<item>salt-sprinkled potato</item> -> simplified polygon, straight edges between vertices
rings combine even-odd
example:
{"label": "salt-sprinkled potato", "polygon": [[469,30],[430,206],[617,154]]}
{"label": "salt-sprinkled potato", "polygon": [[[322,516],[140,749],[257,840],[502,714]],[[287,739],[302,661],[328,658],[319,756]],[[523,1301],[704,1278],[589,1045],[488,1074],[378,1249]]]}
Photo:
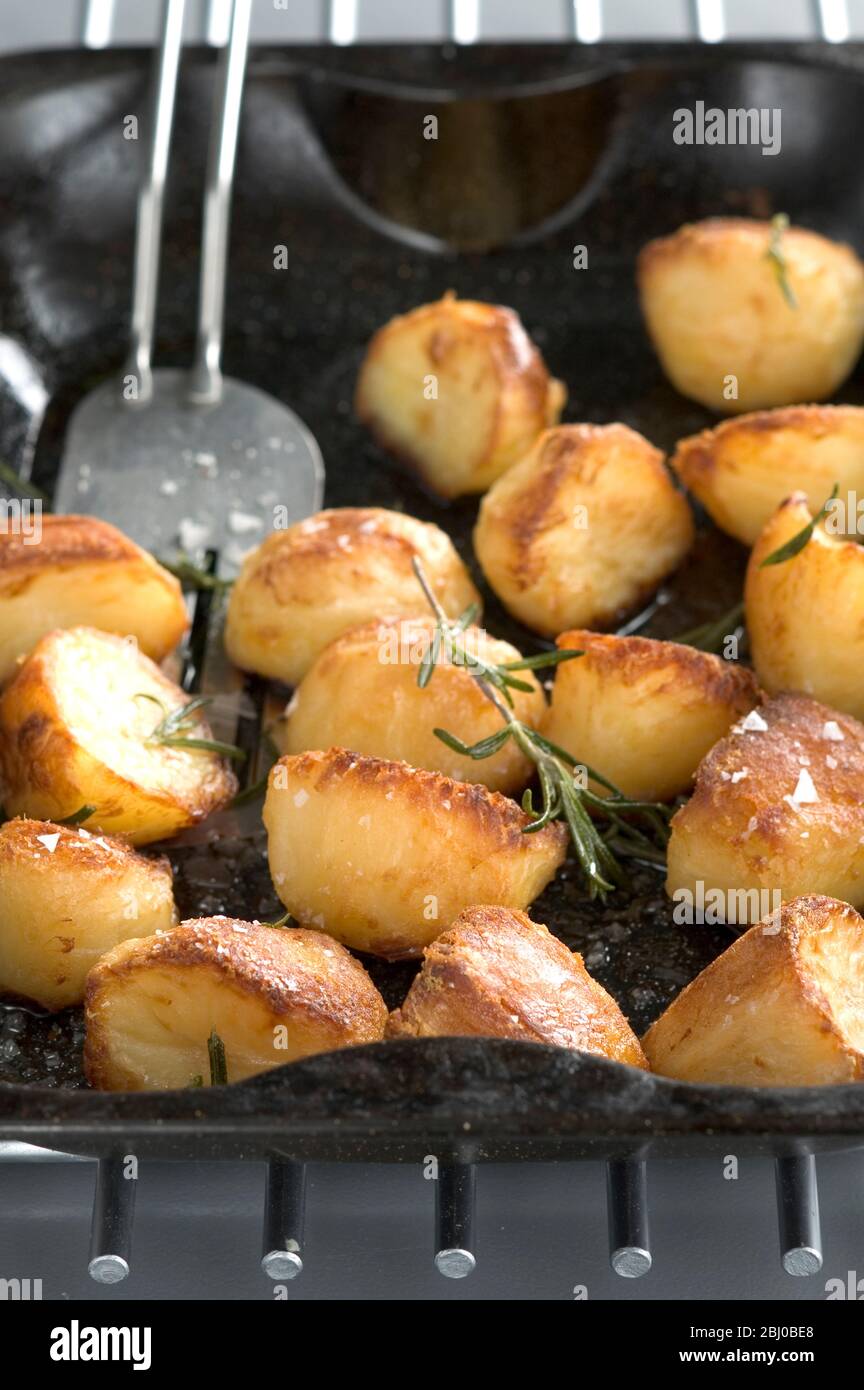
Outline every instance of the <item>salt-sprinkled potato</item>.
{"label": "salt-sprinkled potato", "polygon": [[540,354],[525,331],[517,314],[509,308],[455,298],[453,294],[393,319],[373,336],[362,365],[356,392],[356,412],[384,447],[416,469],[429,486],[447,498],[483,491],[527,451],[542,430],[557,423],[567,394],[563,384],[551,378]]}
{"label": "salt-sprinkled potato", "polygon": [[681,481],[706,509],[719,528],[751,547],[779,505],[794,491],[802,490],[813,513],[821,507],[837,481],[842,495],[853,492],[864,498],[864,408],[848,406],[817,406],[809,405],[756,413],[731,420],[680,441],[670,463]]}
{"label": "salt-sprinkled potato", "polygon": [[390,1037],[471,1036],[501,1037],[546,1043],[600,1055],[645,1068],[646,1062],[639,1043],[614,999],[587,973],[581,956],[571,951],[545,927],[530,920],[523,912],[501,907],[477,906],[464,910],[450,928],[425,948],[422,968],[413,981],[402,1007],[391,1015],[387,1033]]}
{"label": "salt-sprinkled potato", "polygon": [[361,964],[329,936],[299,929],[281,929],[219,916],[187,921],[166,934],[122,943],[104,956],[88,975],[85,1004],[85,1072],[92,1086],[108,1090],[177,1089],[212,1079],[207,1044],[213,1031],[224,1045],[228,1082],[234,1082],[308,1055],[382,1039],[387,1021],[386,1006]]}
{"label": "salt-sprinkled potato", "polygon": [[749,559],[745,589],[747,627],[754,664],[762,686],[771,693],[783,690],[801,690],[836,708],[864,720],[864,550],[860,545],[829,534],[822,525],[816,527],[808,543],[795,557],[774,565],[763,565],[764,560],[814,520],[803,494],[797,493],[783,504],[764,529]]}
{"label": "salt-sprinkled potato", "polygon": [[854,719],[800,694],[782,694],[749,713],[706,757],[698,770],[694,795],[672,818],[666,891],[678,902],[718,901],[726,905],[726,921],[757,922],[772,903],[810,892],[829,894],[857,906],[864,904],[864,727]]}
{"label": "salt-sprinkled potato", "polygon": [[[226,804],[236,792],[236,779],[223,758],[207,750],[169,746],[151,737],[164,716],[185,706],[190,698],[131,643],[113,635],[81,627],[52,632],[44,636],[0,696],[0,770],[6,814],[56,820],[66,819],[86,806],[95,809],[84,825],[123,835],[134,844],[144,844],[176,833]],[[212,737],[205,721],[196,714],[180,733],[185,737],[208,740]]]}
{"label": "salt-sprinkled potato", "polygon": [[829,896],[796,896],[745,933],[683,990],[647,1033],[642,1043],[652,1070],[683,1081],[760,1086],[805,1086],[843,1083],[864,1080],[864,921],[852,907]]}
{"label": "salt-sprinkled potato", "polygon": [[229,657],[239,667],[292,684],[299,682],[323,648],[347,630],[377,617],[408,613],[422,614],[429,611],[411,564],[415,556],[421,561],[433,591],[449,616],[455,617],[480,598],[449,537],[438,526],[381,508],[346,508],[323,511],[282,531],[274,532],[247,557],[230,597],[224,638]]}
{"label": "salt-sprinkled potato", "polygon": [[[499,731],[502,719],[464,666],[450,664],[443,652],[428,684],[422,690],[418,685],[419,662],[429,649],[435,629],[434,618],[391,619],[374,621],[341,636],[324,650],[304,678],[274,732],[280,751],[289,754],[339,745],[360,753],[407,763],[466,782],[481,782],[493,791],[512,792],[525,786],[534,768],[511,739],[488,759],[475,760],[455,752],[434,735],[435,727],[445,728],[470,745]],[[514,716],[531,726],[538,727],[546,704],[542,689],[530,671],[519,671],[513,676],[531,686],[531,691],[511,690]],[[518,650],[472,626],[460,638],[469,652],[492,665],[521,659]]]}
{"label": "salt-sprinkled potato", "polygon": [[759,689],[751,672],[744,667],[678,643],[573,630],[558,637],[558,647],[582,650],[584,656],[564,663],[557,669],[551,702],[541,729],[545,736],[603,775],[627,796],[634,800],[668,801],[687,790],[703,757],[738,718],[757,703]]}
{"label": "salt-sprinkled potato", "polygon": [[42,636],[55,629],[86,624],[118,635],[135,637],[142,651],[159,663],[178,643],[189,626],[179,581],[115,527],[94,517],[71,515],[43,515],[31,536],[0,531],[0,683],[8,678],[20,658],[28,654]]}
{"label": "salt-sprinkled potato", "polygon": [[15,818],[0,826],[0,990],[55,1010],[83,1002],[85,976],[102,954],[127,937],[141,937],[173,927],[177,920],[173,898],[171,869],[166,859],[147,858],[117,839],[91,835],[86,829],[60,826],[51,822]]}
{"label": "salt-sprinkled potato", "polygon": [[[666,374],[681,393],[720,413],[730,414],[823,399],[831,395],[847,377],[859,356],[864,338],[864,266],[850,247],[800,228],[781,230],[767,221],[715,218],[689,225],[644,247],[638,261],[638,281],[645,322]],[[784,289],[784,280],[796,304],[791,304]]]}
{"label": "salt-sprinkled potato", "polygon": [[435,773],[334,748],[281,758],[271,771],[263,816],[267,830],[270,869],[279,898],[297,922],[324,930],[353,948],[391,959],[416,956],[468,906],[478,901],[519,908],[527,907],[551,880],[564,858],[568,832],[557,822],[525,835],[530,819],[515,802],[478,784],[464,784]]}
{"label": "salt-sprinkled potato", "polygon": [[693,542],[693,522],[688,504],[674,486],[664,466],[662,454],[636,432],[621,424],[604,425],[564,425],[544,433],[528,455],[500,479],[483,498],[474,535],[475,552],[489,583],[506,607],[532,630],[553,637],[568,627],[609,625],[652,593],[665,577],[680,564]]}

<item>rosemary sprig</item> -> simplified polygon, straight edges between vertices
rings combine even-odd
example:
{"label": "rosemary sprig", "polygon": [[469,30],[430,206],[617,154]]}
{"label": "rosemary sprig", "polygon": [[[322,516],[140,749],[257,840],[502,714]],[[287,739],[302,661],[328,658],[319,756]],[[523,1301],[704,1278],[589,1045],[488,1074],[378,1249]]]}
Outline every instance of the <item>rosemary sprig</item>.
{"label": "rosemary sprig", "polygon": [[227,1062],[224,1042],[213,1028],[208,1039],[208,1052],[210,1068],[210,1086],[224,1085],[228,1083]]}
{"label": "rosemary sprig", "polygon": [[56,824],[68,827],[74,827],[81,824],[95,814],[97,809],[95,806],[84,804],[78,810],[66,817],[55,821]]}
{"label": "rosemary sprig", "polygon": [[278,929],[286,928],[294,920],[290,912],[286,911],[280,918],[275,921],[262,923],[262,925]]}
{"label": "rosemary sprig", "polygon": [[180,580],[184,588],[197,592],[207,591],[222,592],[230,589],[234,582],[234,578],[223,578],[202,569],[182,551],[176,560],[170,561],[161,557],[155,557],[160,565]]}
{"label": "rosemary sprig", "polygon": [[43,504],[46,508],[50,509],[50,499],[47,493],[38,487],[30,480],[23,480],[11,466],[3,461],[0,461],[0,482],[13,486],[20,494],[29,495]]}
{"label": "rosemary sprig", "polygon": [[710,620],[673,638],[676,643],[693,647],[702,651],[714,653],[720,651],[726,638],[743,625],[745,606],[743,600],[738,602],[718,619]]}
{"label": "rosemary sprig", "polygon": [[835,482],[830,496],[822,505],[811,521],[785,543],[762,560],[760,568],[781,564],[797,556],[808,544],[814,532],[815,528],[826,516],[831,503],[836,499],[839,493],[839,483]]}
{"label": "rosemary sprig", "polygon": [[159,698],[147,692],[138,692],[135,697],[145,699],[155,704],[162,710],[163,718],[146,738],[147,743],[190,750],[202,750],[238,761],[245,760],[246,752],[235,745],[212,739],[191,735],[186,731],[196,727],[197,721],[193,716],[202,708],[212,702],[210,697],[195,696],[184,705],[169,712]]}
{"label": "rosemary sprig", "polygon": [[789,227],[789,219],[786,213],[777,213],[771,220],[771,237],[765,256],[771,263],[783,297],[790,308],[797,309],[798,301],[788,277],[788,265],[782,245],[782,237]]}

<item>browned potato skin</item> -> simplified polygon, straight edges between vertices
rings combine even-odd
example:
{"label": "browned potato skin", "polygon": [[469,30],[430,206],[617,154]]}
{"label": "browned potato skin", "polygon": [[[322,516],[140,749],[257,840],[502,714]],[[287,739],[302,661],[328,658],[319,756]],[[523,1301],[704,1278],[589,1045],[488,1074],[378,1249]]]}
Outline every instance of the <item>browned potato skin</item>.
{"label": "browned potato skin", "polygon": [[50,1011],[82,1003],[86,974],[99,956],[124,939],[170,929],[176,922],[171,867],[166,858],[146,858],[118,839],[91,835],[85,830],[42,821],[13,819],[0,826],[0,992],[34,1001]]}
{"label": "browned potato skin", "polygon": [[717,526],[745,544],[752,547],[778,507],[792,492],[801,491],[814,514],[830,495],[835,482],[839,482],[841,496],[851,491],[864,497],[864,408],[849,406],[803,405],[743,415],[680,441],[671,459],[671,466],[683,484],[702,503]]}
{"label": "browned potato skin", "polygon": [[745,933],[682,991],[647,1033],[642,1042],[651,1070],[684,1081],[755,1086],[809,1086],[861,1081],[864,1071],[864,920],[847,904],[822,895],[797,897]]}
{"label": "browned potato skin", "polygon": [[230,596],[225,629],[225,646],[231,660],[240,667],[294,685],[301,680],[322,650],[345,631],[376,618],[405,614],[425,615],[429,609],[411,564],[415,556],[422,562],[429,584],[448,616],[456,617],[480,597],[447,534],[433,524],[380,508],[344,508],[324,511],[282,531],[275,531],[247,558]]}
{"label": "browned potato skin", "polygon": [[[306,675],[273,734],[282,753],[290,754],[335,746],[445,774],[460,782],[481,782],[492,790],[509,793],[526,786],[534,767],[511,739],[490,758],[476,760],[457,754],[434,735],[435,727],[445,728],[470,745],[497,732],[502,720],[464,666],[450,664],[443,653],[426,688],[418,687],[419,656],[428,650],[435,631],[434,618],[377,620],[344,634],[324,650]],[[529,671],[520,671],[517,677],[533,688],[529,691],[511,690],[514,716],[530,726],[538,728],[546,706],[542,688]],[[508,643],[491,638],[479,628],[469,626],[462,637],[469,651],[491,664],[518,660],[521,654]],[[392,649],[407,655],[400,661],[382,660]],[[418,660],[408,661],[407,653],[415,652]]]}
{"label": "browned potato skin", "polygon": [[814,520],[804,495],[798,492],[786,501],[766,525],[750,556],[745,586],[746,620],[754,664],[763,688],[773,693],[782,690],[802,690],[836,709],[864,720],[864,549],[858,544],[834,536],[818,525],[806,546],[793,559],[763,568],[763,561]]}
{"label": "browned potato skin", "polygon": [[[122,1061],[124,1008],[147,1008],[134,993],[156,971],[169,992],[173,981],[182,981],[186,994],[179,994],[175,1011],[180,1049],[188,1050],[193,1044],[181,1034],[197,1003],[204,1001],[200,1031],[200,1064],[190,1063],[190,1076],[200,1074],[208,1084],[207,1041],[212,1027],[225,1043],[229,1081],[238,1081],[266,1069],[316,1053],[382,1039],[387,1021],[387,1008],[361,964],[328,936],[300,929],[279,929],[223,917],[188,920],[172,931],[153,937],[125,942],[102,958],[88,976],[85,1005],[86,1033],[84,1064],[89,1084],[107,1090],[166,1089],[179,1083],[156,1063],[150,1073]],[[255,1029],[259,1040],[269,1027],[286,1026],[291,1046],[285,1050],[272,1046],[272,1060],[261,1065],[238,1061],[238,1047],[232,1048],[232,1031],[242,1033],[246,1011],[255,1005]],[[154,1018],[154,1031],[159,1035],[160,1023]]]}
{"label": "browned potato skin", "polygon": [[[415,469],[430,487],[446,497],[481,492],[526,452],[542,429],[557,423],[567,394],[563,384],[551,378],[540,353],[527,335],[516,312],[505,307],[457,298],[450,292],[441,300],[390,320],[371,340],[358,377],[355,406],[357,413],[383,447]],[[427,400],[424,388],[428,376],[439,380],[438,397]]]}
{"label": "browned potato skin", "polygon": [[530,920],[523,912],[495,906],[474,906],[463,911],[449,929],[425,948],[423,963],[402,1006],[390,1016],[389,1037],[472,1036],[499,1037],[539,1042],[596,1054],[644,1068],[648,1067],[639,1043],[613,998],[586,972],[581,955],[572,952],[545,927]]}
{"label": "browned potato skin", "polygon": [[557,668],[551,701],[541,729],[545,736],[600,773],[627,796],[635,800],[668,801],[687,790],[704,755],[728,731],[731,724],[755,705],[760,695],[754,675],[744,667],[678,643],[628,636],[607,635],[576,629],[558,636],[558,647],[582,651],[584,656],[565,662]]}
{"label": "browned potato skin", "polygon": [[[488,582],[511,613],[534,631],[552,638],[569,627],[609,627],[646,598],[683,559],[693,542],[693,523],[688,503],[674,486],[664,466],[662,454],[638,433],[621,424],[604,425],[564,425],[543,433],[529,454],[497,481],[483,499],[474,536],[475,551]],[[585,508],[588,526],[580,526],[576,508]]]}
{"label": "browned potato skin", "polygon": [[[802,695],[785,693],[770,700],[757,710],[769,730],[745,733],[737,726],[702,760],[692,798],[673,817],[668,852],[667,894],[683,888],[695,894],[700,880],[706,894],[711,890],[765,890],[787,900],[812,891],[831,895],[856,906],[864,905],[864,727],[854,719]],[[819,800],[792,806],[782,798],[794,795],[803,769],[811,776]],[[739,915],[737,920],[759,920],[755,892],[746,917]],[[835,724],[843,738],[835,741],[823,736],[826,724]],[[746,767],[748,776],[734,783],[731,778]]]}
{"label": "browned potato skin", "polygon": [[414,957],[477,898],[523,909],[545,888],[564,859],[569,835],[561,823],[552,823],[536,833],[523,833],[531,818],[514,802],[477,784],[465,784],[435,773],[334,748],[281,758],[271,771],[263,818],[267,829],[270,870],[280,899],[296,921],[326,931],[354,949],[393,959]]}
{"label": "browned potato skin", "polygon": [[[746,219],[714,218],[681,227],[672,235],[652,241],[639,254],[637,278],[647,328],[667,376],[681,393],[724,415],[828,398],[847,377],[860,354],[864,332],[864,266],[851,248],[794,226],[782,233],[780,245],[788,283],[796,299],[796,308],[787,302],[768,252],[772,243],[772,223]],[[738,378],[738,399],[727,399],[723,391],[726,377]]]}
{"label": "browned potato skin", "polygon": [[118,529],[94,517],[74,515],[42,515],[40,541],[31,543],[19,535],[0,532],[0,681],[5,681],[13,672],[19,659],[27,655],[43,635],[57,628],[85,624],[125,636],[134,636],[143,652],[160,663],[180,641],[189,624],[179,581]]}

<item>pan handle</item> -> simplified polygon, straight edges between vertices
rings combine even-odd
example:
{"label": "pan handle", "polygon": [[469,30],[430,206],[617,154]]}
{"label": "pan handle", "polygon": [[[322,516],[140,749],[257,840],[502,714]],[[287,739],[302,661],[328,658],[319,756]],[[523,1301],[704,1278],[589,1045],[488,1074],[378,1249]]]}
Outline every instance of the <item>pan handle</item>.
{"label": "pan handle", "polygon": [[221,360],[226,272],[231,200],[249,35],[251,0],[234,0],[228,43],[221,55],[208,160],[207,183],[204,202],[203,238],[199,293],[197,341],[190,385],[190,399],[197,403],[218,402],[222,393]]}

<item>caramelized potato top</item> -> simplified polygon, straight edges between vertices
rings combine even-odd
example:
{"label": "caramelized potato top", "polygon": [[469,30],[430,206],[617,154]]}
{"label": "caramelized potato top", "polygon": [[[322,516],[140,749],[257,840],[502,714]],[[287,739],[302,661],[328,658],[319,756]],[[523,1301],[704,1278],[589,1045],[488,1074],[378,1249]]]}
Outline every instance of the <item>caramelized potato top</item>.
{"label": "caramelized potato top", "polygon": [[50,878],[69,872],[83,875],[90,882],[94,874],[106,880],[113,880],[128,867],[134,865],[138,871],[147,873],[161,886],[166,877],[171,882],[171,866],[165,856],[144,856],[119,837],[94,833],[81,826],[67,826],[50,821],[16,817],[0,825],[0,876],[6,869],[25,867]]}

